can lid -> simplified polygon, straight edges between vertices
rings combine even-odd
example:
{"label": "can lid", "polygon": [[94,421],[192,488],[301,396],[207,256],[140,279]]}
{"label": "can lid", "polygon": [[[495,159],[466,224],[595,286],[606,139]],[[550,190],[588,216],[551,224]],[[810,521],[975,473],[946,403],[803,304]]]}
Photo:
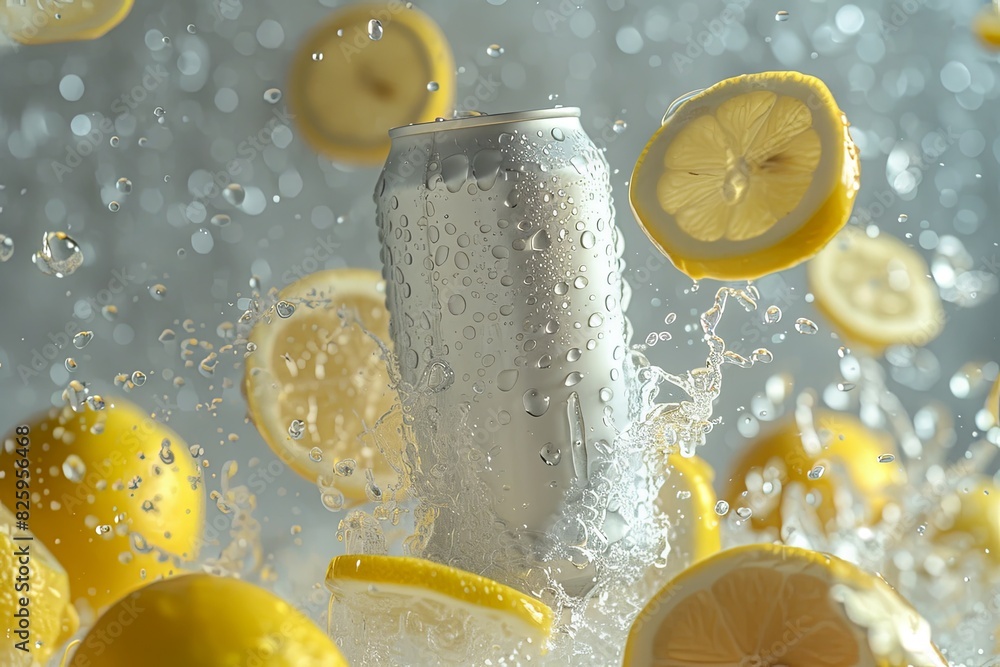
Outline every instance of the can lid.
{"label": "can lid", "polygon": [[413,124],[394,128],[389,131],[389,137],[394,138],[416,134],[427,133],[492,125],[516,123],[557,118],[574,118],[580,116],[580,109],[576,107],[562,107],[558,108],[521,111],[489,115],[485,114]]}

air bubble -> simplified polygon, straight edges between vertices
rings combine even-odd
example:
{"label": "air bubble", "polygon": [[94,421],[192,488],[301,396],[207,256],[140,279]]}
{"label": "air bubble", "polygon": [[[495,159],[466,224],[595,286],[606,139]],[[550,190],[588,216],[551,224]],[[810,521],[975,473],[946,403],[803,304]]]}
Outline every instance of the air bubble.
{"label": "air bubble", "polygon": [[878,456],[877,462],[882,463],[890,463],[895,460],[895,456],[892,454],[882,454]]}
{"label": "air bubble", "polygon": [[82,331],[74,335],[73,340],[73,345],[78,349],[83,349],[94,337],[93,331]]}
{"label": "air bubble", "polygon": [[783,22],[789,20],[790,16],[788,11],[782,10],[776,12],[775,16],[775,20],[779,22]]}
{"label": "air bubble", "polygon": [[43,273],[61,278],[71,275],[83,264],[84,258],[83,253],[77,242],[63,232],[47,232],[43,234],[41,251],[32,254],[32,261]]}
{"label": "air bubble", "polygon": [[371,19],[368,23],[367,30],[369,38],[373,41],[377,41],[381,39],[384,33],[382,23],[376,19]]}
{"label": "air bubble", "polygon": [[806,335],[815,335],[818,331],[818,326],[810,320],[806,318],[798,318],[795,322],[795,328],[798,333]]}
{"label": "air bubble", "polygon": [[492,44],[487,47],[486,53],[491,57],[498,58],[504,54],[504,48],[498,44]]}
{"label": "air bubble", "polygon": [[719,500],[716,504],[714,509],[717,515],[722,516],[726,515],[729,511],[730,507],[729,503],[724,500]]}
{"label": "air bubble", "polygon": [[275,310],[279,317],[283,319],[286,319],[292,316],[295,311],[295,306],[287,301],[281,299],[275,306]]}
{"label": "air bubble", "polygon": [[290,437],[294,440],[298,440],[303,437],[305,430],[305,425],[302,420],[294,419],[290,424],[287,430]]}
{"label": "air bubble", "polygon": [[132,182],[127,178],[122,177],[118,179],[116,183],[116,189],[120,192],[127,194],[131,192],[133,187]]}
{"label": "air bubble", "polygon": [[561,460],[561,450],[550,442],[542,446],[539,452],[540,458],[546,465],[551,466],[558,465]]}

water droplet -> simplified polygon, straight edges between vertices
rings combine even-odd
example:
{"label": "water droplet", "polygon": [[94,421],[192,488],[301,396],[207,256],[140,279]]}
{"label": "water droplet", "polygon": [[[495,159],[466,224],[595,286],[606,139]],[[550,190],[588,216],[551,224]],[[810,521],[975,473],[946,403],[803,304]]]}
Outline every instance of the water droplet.
{"label": "water droplet", "polygon": [[222,192],[223,198],[230,204],[234,206],[240,206],[244,202],[246,194],[244,188],[240,185],[235,183],[231,183],[224,188]]}
{"label": "water droplet", "polygon": [[880,454],[877,459],[879,463],[890,463],[895,460],[895,456],[892,454]]}
{"label": "water droplet", "polygon": [[108,205],[108,207],[109,211],[113,212],[117,212],[120,210],[120,206],[119,202],[115,201],[111,201]]}
{"label": "water droplet", "polygon": [[77,370],[78,366],[77,362],[71,357],[66,359],[64,364],[67,371],[71,372],[75,372]]}
{"label": "water droplet", "polygon": [[593,328],[599,327],[603,324],[604,320],[602,315],[598,313],[593,313],[588,319],[588,325]]}
{"label": "water droplet", "polygon": [[139,387],[144,385],[148,377],[142,372],[137,370],[132,373],[131,377],[131,381],[135,386]]}
{"label": "water droplet", "polygon": [[613,390],[607,387],[602,387],[599,392],[599,396],[602,402],[606,403],[612,400],[614,396]]}
{"label": "water droplet", "polygon": [[13,240],[5,235],[0,234],[0,262],[6,262],[13,256],[14,250],[14,244]]}
{"label": "water droplet", "polygon": [[86,402],[87,406],[93,411],[103,411],[106,407],[106,403],[104,399],[99,395],[87,396]]}
{"label": "water droplet", "polygon": [[128,194],[132,191],[133,186],[131,180],[123,177],[118,179],[116,183],[116,189],[120,192]]}
{"label": "water droplet", "polygon": [[749,519],[752,515],[752,510],[748,507],[740,507],[736,509],[736,513],[740,518],[744,520]]}
{"label": "water droplet", "polygon": [[807,474],[807,477],[811,480],[816,480],[820,479],[823,475],[825,471],[825,467],[821,465],[817,465],[810,470]]}
{"label": "water droplet", "polygon": [[798,318],[795,322],[795,328],[798,333],[806,335],[815,335],[818,331],[818,326],[810,320],[806,318]]}
{"label": "water droplet", "polygon": [[277,88],[269,88],[264,92],[263,97],[265,101],[269,103],[274,104],[281,100],[282,96],[281,90]]}
{"label": "water droplet", "polygon": [[542,446],[539,452],[540,457],[545,464],[549,466],[553,466],[558,465],[561,460],[561,449],[550,442]]}
{"label": "water droplet", "polygon": [[312,447],[309,452],[309,457],[311,461],[316,462],[321,462],[323,458],[323,451],[318,447]]}
{"label": "water droplet", "polygon": [[43,235],[41,251],[32,254],[32,261],[43,273],[61,278],[72,274],[83,264],[84,258],[82,251],[77,243],[64,232],[47,232]]}
{"label": "water droplet", "polygon": [[758,348],[751,353],[751,360],[756,363],[763,363],[765,364],[773,362],[773,354],[765,348]]}
{"label": "water droplet", "polygon": [[168,328],[162,331],[158,338],[159,342],[163,343],[167,343],[176,340],[176,334],[173,330]]}
{"label": "water droplet", "polygon": [[161,443],[161,448],[159,452],[159,457],[162,462],[167,465],[170,465],[174,463],[175,459],[174,455],[171,449],[171,442],[167,439],[163,439]]}
{"label": "water droplet", "polygon": [[158,283],[149,287],[148,290],[151,296],[156,300],[161,301],[165,299],[167,295],[167,288],[163,285]]}
{"label": "water droplet", "polygon": [[775,20],[781,22],[787,21],[790,17],[789,12],[784,10],[781,10],[776,12],[775,16]]}
{"label": "water droplet", "polygon": [[729,512],[730,506],[728,502],[724,500],[719,500],[716,504],[714,509],[717,515],[724,516]]}
{"label": "water droplet", "polygon": [[582,356],[582,351],[578,348],[572,348],[566,352],[566,360],[570,362],[575,362],[579,360]]}
{"label": "water droplet", "polygon": [[500,372],[497,377],[497,387],[502,391],[510,391],[515,385],[519,375],[519,371],[515,369],[508,369]]}
{"label": "water droplet", "polygon": [[907,222],[908,218],[908,214],[899,214],[898,219],[897,217],[898,222],[903,223]]}
{"label": "water droplet", "polygon": [[289,302],[284,300],[279,300],[275,306],[275,310],[279,317],[283,319],[286,319],[292,316],[295,311],[295,306]]}
{"label": "water droplet", "polygon": [[853,383],[849,382],[840,382],[835,385],[839,391],[846,392],[852,390],[857,386]]}
{"label": "water droplet", "polygon": [[312,60],[318,62],[323,60],[323,53],[321,52],[314,52],[312,55]]}
{"label": "water droplet", "polygon": [[63,463],[62,468],[63,475],[72,482],[78,483],[83,480],[86,473],[86,466],[84,462],[78,455],[70,454]]}
{"label": "water droplet", "polygon": [[373,41],[377,41],[381,39],[383,35],[383,27],[381,22],[376,19],[370,19],[367,28],[369,38]]}
{"label": "water droplet", "polygon": [[435,92],[439,90],[440,87],[437,81],[429,81],[426,86],[427,90],[431,92]]}
{"label": "water droplet", "polygon": [[73,345],[78,349],[82,349],[93,339],[94,335],[92,331],[82,331],[74,335],[73,340]]}
{"label": "water droplet", "polygon": [[190,34],[195,34],[197,33],[197,29],[195,25],[193,24],[188,24],[186,27],[187,32]]}
{"label": "water droplet", "polygon": [[765,324],[774,324],[779,322],[782,316],[782,310],[777,306],[772,305],[766,309],[764,318]]}
{"label": "water droplet", "polygon": [[461,315],[465,312],[467,305],[466,301],[462,295],[458,294],[454,294],[449,298],[447,303],[448,311],[453,315],[457,316]]}
{"label": "water droplet", "polygon": [[522,396],[523,406],[527,414],[537,417],[541,417],[548,410],[550,402],[550,397],[541,393],[536,389],[528,389]]}
{"label": "water droplet", "polygon": [[95,530],[96,534],[100,535],[104,535],[110,533],[111,529],[112,529],[110,525],[106,524],[102,524],[97,526]]}
{"label": "water droplet", "polygon": [[335,473],[340,476],[347,477],[353,475],[356,470],[357,465],[355,460],[351,459],[343,459],[335,464],[334,469]]}
{"label": "water droplet", "polygon": [[120,138],[117,136],[114,136],[110,137],[109,142],[110,146],[114,148],[119,146],[120,142]]}
{"label": "water droplet", "polygon": [[287,430],[290,437],[294,440],[298,440],[303,437],[305,429],[305,425],[302,420],[294,419],[290,424]]}
{"label": "water droplet", "polygon": [[612,128],[615,133],[620,135],[626,131],[627,127],[626,121],[618,119],[614,121]]}
{"label": "water droplet", "polygon": [[223,214],[215,214],[210,220],[211,224],[219,227],[223,227],[228,225],[231,223],[231,219],[229,215]]}
{"label": "water droplet", "polygon": [[531,236],[529,240],[529,246],[532,251],[543,251],[549,249],[551,246],[551,238],[548,232],[544,229],[540,229]]}
{"label": "water droplet", "polygon": [[498,58],[504,54],[504,48],[497,44],[492,44],[487,47],[486,53],[491,57]]}
{"label": "water droplet", "polygon": [[844,346],[840,346],[837,351],[838,356],[842,359],[851,354],[850,349]]}
{"label": "water droplet", "polygon": [[565,386],[573,386],[579,383],[583,378],[582,372],[573,371],[567,375],[564,382]]}

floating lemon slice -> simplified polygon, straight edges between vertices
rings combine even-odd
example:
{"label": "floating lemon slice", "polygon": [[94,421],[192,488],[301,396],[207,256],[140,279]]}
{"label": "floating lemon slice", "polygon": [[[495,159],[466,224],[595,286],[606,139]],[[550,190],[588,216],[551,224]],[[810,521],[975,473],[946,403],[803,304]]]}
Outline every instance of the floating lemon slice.
{"label": "floating lemon slice", "polygon": [[[434,562],[417,558],[371,555],[346,555],[332,559],[325,582],[334,595],[332,630],[340,636],[348,657],[357,660],[348,646],[365,657],[358,664],[396,664],[390,657],[391,652],[407,645],[419,653],[408,653],[406,664],[423,664],[433,657],[440,664],[470,664],[476,659],[501,658],[515,661],[486,664],[519,664],[518,658],[543,653],[552,628],[553,612],[547,605],[514,589],[486,578]],[[357,618],[358,613],[364,616],[363,622]]]}
{"label": "floating lemon slice", "polygon": [[683,272],[694,279],[709,278],[728,280],[752,279],[797,265],[820,250],[847,223],[859,185],[860,164],[857,151],[849,135],[848,122],[822,80],[795,72],[767,72],[727,79],[685,100],[650,139],[636,163],[630,186],[630,203],[642,229],[656,246]]}
{"label": "floating lemon slice", "polygon": [[907,667],[947,667],[947,663],[931,642],[929,624],[885,582],[842,560],[803,549],[773,545],[752,545],[725,550],[685,571],[660,590],[634,621],[625,649],[624,666],[725,667],[740,665],[807,665],[811,667]]}
{"label": "floating lemon slice", "polygon": [[660,489],[659,495],[655,503],[660,512],[666,515],[670,523],[669,543],[671,548],[668,557],[667,575],[675,574],[719,551],[721,544],[718,515],[715,511],[716,495],[712,486],[714,472],[709,464],[699,457],[687,458],[675,453],[668,457],[669,474]]}
{"label": "floating lemon slice", "polygon": [[[199,553],[205,520],[205,497],[197,464],[180,436],[130,402],[117,398],[100,411],[73,412],[70,408],[52,409],[30,421],[28,431],[32,502],[30,527],[68,572],[74,599],[84,598],[97,611],[153,579],[170,576],[178,572],[178,561],[193,561]],[[16,430],[5,438],[0,456],[0,498],[14,498],[18,480],[14,474],[19,438]]]}
{"label": "floating lemon slice", "polygon": [[872,239],[855,227],[847,229],[808,264],[809,287],[814,294],[817,308],[837,326],[847,339],[879,351],[892,344],[924,345],[939,335],[944,326],[945,316],[937,288],[930,278],[928,265],[917,252],[898,239],[884,233]]}
{"label": "floating lemon slice", "polygon": [[988,6],[982,8],[978,14],[974,17],[972,25],[972,31],[979,39],[984,46],[991,49],[1000,49],[1000,4],[994,1]]}
{"label": "floating lemon slice", "polygon": [[0,4],[0,31],[16,42],[29,45],[88,40],[100,38],[119,24],[127,17],[133,7],[133,0],[14,0]]}
{"label": "floating lemon slice", "polygon": [[[0,505],[0,590],[5,591],[0,597],[0,613],[4,618],[3,631],[4,643],[0,648],[0,663],[9,667],[29,667],[34,664],[44,664],[57,648],[77,630],[79,621],[71,600],[67,573],[40,541],[27,531],[16,529],[16,517],[7,507]],[[25,565],[30,571],[26,578],[19,574],[19,569]],[[29,624],[21,628],[20,619]],[[22,607],[21,600],[28,600],[27,604]]]}
{"label": "floating lemon slice", "polygon": [[[255,349],[248,357],[243,385],[252,420],[273,451],[305,478],[315,482],[322,475],[331,477],[345,458],[356,463],[357,472],[335,478],[336,486],[353,502],[366,499],[364,469],[372,469],[381,489],[397,480],[370,431],[396,401],[380,347],[365,330],[389,344],[389,314],[385,305],[384,281],[378,272],[365,269],[337,269],[313,273],[280,291],[277,303],[252,329],[248,340]],[[402,434],[383,428],[378,431],[392,436],[386,453],[400,458]]]}
{"label": "floating lemon slice", "polygon": [[80,644],[69,663],[69,667],[130,667],[140,664],[150,667],[221,667],[225,665],[257,665],[261,667],[347,667],[347,663],[331,639],[308,618],[288,603],[266,590],[236,579],[202,574],[191,574],[151,584],[132,593],[102,615]]}
{"label": "floating lemon slice", "polygon": [[795,419],[789,419],[778,425],[775,430],[751,443],[737,459],[724,494],[732,508],[748,507],[752,513],[752,523],[756,529],[775,528],[780,532],[782,524],[781,509],[784,492],[791,483],[801,483],[824,528],[837,516],[836,494],[840,486],[848,483],[867,504],[868,516],[862,520],[870,525],[880,518],[882,509],[890,499],[890,489],[905,483],[905,475],[899,462],[895,460],[897,453],[893,440],[886,434],[872,431],[854,417],[843,413],[820,411],[814,415],[815,441],[808,440],[812,434],[807,433],[804,438]]}
{"label": "floating lemon slice", "polygon": [[986,409],[992,417],[994,426],[1000,426],[1000,376],[998,376],[994,383],[992,388],[988,395],[985,405]]}
{"label": "floating lemon slice", "polygon": [[439,27],[423,12],[396,2],[353,4],[335,11],[302,42],[293,59],[289,82],[289,105],[304,138],[315,150],[331,159],[349,163],[374,164],[382,162],[388,154],[390,143],[387,132],[392,128],[451,115],[455,92],[455,65],[447,40]]}
{"label": "floating lemon slice", "polygon": [[983,475],[976,475],[961,484],[957,492],[942,502],[942,508],[951,524],[938,527],[935,537],[936,541],[957,543],[963,551],[970,550],[988,554],[993,561],[1000,561],[1000,490],[990,477]]}

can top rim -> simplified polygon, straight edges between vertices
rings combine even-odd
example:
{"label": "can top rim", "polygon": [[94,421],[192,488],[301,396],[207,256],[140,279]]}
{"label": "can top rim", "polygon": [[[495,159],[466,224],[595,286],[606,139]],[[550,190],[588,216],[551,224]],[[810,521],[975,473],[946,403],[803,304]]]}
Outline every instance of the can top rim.
{"label": "can top rim", "polygon": [[572,118],[581,116],[580,108],[574,107],[559,107],[557,108],[530,110],[487,115],[482,115],[420,123],[397,127],[389,130],[389,138],[394,138],[416,134],[427,133],[492,125],[556,118]]}

